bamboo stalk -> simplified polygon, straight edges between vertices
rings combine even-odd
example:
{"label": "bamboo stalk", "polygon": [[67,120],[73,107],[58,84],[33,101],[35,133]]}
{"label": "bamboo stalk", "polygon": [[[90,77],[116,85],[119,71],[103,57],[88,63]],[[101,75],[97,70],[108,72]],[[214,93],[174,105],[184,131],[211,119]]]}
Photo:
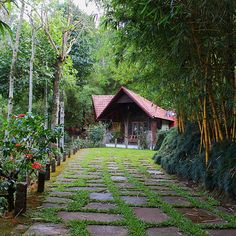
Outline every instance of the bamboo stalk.
{"label": "bamboo stalk", "polygon": [[207,166],[209,159],[209,140],[208,135],[207,120],[207,100],[205,95],[204,99],[204,103],[203,116],[203,127],[204,131],[205,147],[205,162],[206,166]]}
{"label": "bamboo stalk", "polygon": [[213,118],[216,123],[215,130],[216,133],[219,141],[223,141],[223,135],[220,124],[217,114],[216,109],[215,101],[212,95],[213,94],[209,94],[209,98],[213,114]]}
{"label": "bamboo stalk", "polygon": [[224,100],[222,98],[222,108],[223,118],[225,130],[226,139],[229,139],[229,133],[227,123],[227,118],[225,106]]}
{"label": "bamboo stalk", "polygon": [[198,115],[198,124],[201,136],[200,141],[199,154],[202,152],[202,147],[204,143],[203,140],[203,126],[202,126]]}

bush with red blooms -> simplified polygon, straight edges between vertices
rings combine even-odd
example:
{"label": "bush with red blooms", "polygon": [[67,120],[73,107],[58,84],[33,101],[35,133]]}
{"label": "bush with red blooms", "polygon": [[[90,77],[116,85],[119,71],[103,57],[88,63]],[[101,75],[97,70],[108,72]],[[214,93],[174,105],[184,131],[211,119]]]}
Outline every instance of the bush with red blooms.
{"label": "bush with red blooms", "polygon": [[42,165],[38,162],[34,162],[32,165],[32,169],[38,169],[38,170],[42,168]]}
{"label": "bush with red blooms", "polygon": [[[61,137],[61,127],[56,127],[54,131],[44,128],[44,119],[39,116],[34,116],[30,114],[20,114],[13,117],[8,121],[1,120],[0,135],[0,193],[5,191],[10,195],[14,194],[16,181],[21,181],[25,176],[36,172],[45,168],[45,164],[51,152],[56,152],[55,148],[51,144]],[[11,210],[12,206],[8,208]],[[8,205],[12,203],[8,203]]]}

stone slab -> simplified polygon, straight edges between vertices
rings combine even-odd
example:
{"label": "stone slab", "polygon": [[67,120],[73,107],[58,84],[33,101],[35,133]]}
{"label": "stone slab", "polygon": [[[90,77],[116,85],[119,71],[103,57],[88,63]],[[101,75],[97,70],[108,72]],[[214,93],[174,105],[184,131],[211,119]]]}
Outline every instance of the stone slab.
{"label": "stone slab", "polygon": [[137,205],[135,206],[139,205],[143,205],[147,203],[147,201],[146,197],[129,196],[128,196],[122,196],[122,199],[128,204]]}
{"label": "stone slab", "polygon": [[54,183],[68,182],[72,182],[76,180],[75,178],[63,178],[65,177],[61,178],[61,177],[56,179],[58,180]]}
{"label": "stone slab", "polygon": [[63,212],[58,212],[58,216],[64,220],[66,221],[71,220],[87,220],[100,222],[109,223],[111,222],[118,221],[122,220],[122,217],[119,215],[112,214],[98,213],[78,212],[67,212],[61,211]]}
{"label": "stone slab", "polygon": [[101,179],[96,180],[92,179],[90,180],[85,181],[88,183],[103,183],[105,182]]}
{"label": "stone slab", "polygon": [[74,193],[70,192],[64,192],[56,191],[52,191],[54,192],[50,192],[50,196],[54,196],[65,197],[70,197],[74,195]]}
{"label": "stone slab", "polygon": [[85,209],[93,209],[102,210],[106,210],[115,209],[116,207],[116,205],[115,204],[107,203],[100,203],[92,202],[83,207]]}
{"label": "stone slab", "polygon": [[74,201],[68,198],[54,197],[47,197],[44,202],[59,203],[68,203]]}
{"label": "stone slab", "polygon": [[208,211],[204,209],[192,208],[176,208],[177,211],[181,213],[186,217],[190,219],[193,223],[209,224],[213,224],[224,223],[226,222],[224,221],[217,216]]}
{"label": "stone slab", "polygon": [[150,223],[159,223],[167,220],[170,219],[168,215],[161,211],[161,209],[157,208],[145,208],[139,207],[137,208],[133,208],[133,210],[134,212],[137,217],[145,222]]}
{"label": "stone slab", "polygon": [[111,176],[111,179],[114,181],[125,181],[128,179],[124,176],[120,176],[116,175],[118,176]]}
{"label": "stone slab", "polygon": [[128,236],[128,231],[125,227],[119,226],[108,226],[94,225],[90,225],[86,227],[88,231],[91,236]]}
{"label": "stone slab", "polygon": [[178,231],[178,228],[174,227],[161,227],[159,228],[148,228],[147,230],[147,234],[150,236],[158,236],[156,235],[165,236],[179,236],[184,235]]}
{"label": "stone slab", "polygon": [[81,191],[79,190],[91,191],[102,192],[109,191],[105,188],[97,187],[67,187],[66,190],[69,191]]}
{"label": "stone slab", "polygon": [[65,236],[70,235],[69,232],[69,231],[65,226],[61,224],[45,223],[35,223],[22,235],[25,236],[30,236],[34,235],[41,236],[48,236],[61,235]]}
{"label": "stone slab", "polygon": [[179,196],[179,195],[176,191],[172,190],[156,190],[155,192],[163,196]]}
{"label": "stone slab", "polygon": [[109,201],[114,200],[111,193],[90,193],[89,198],[92,200]]}
{"label": "stone slab", "polygon": [[131,184],[126,182],[122,182],[120,183],[116,183],[117,186],[121,188],[134,188],[134,185]]}
{"label": "stone slab", "polygon": [[68,206],[65,204],[60,204],[56,203],[46,202],[47,203],[43,203],[41,206],[44,208],[65,208]]}
{"label": "stone slab", "polygon": [[150,174],[159,175],[163,175],[163,172],[156,170],[148,170],[146,171]]}
{"label": "stone slab", "polygon": [[97,187],[106,188],[106,185],[103,183],[97,183],[93,182],[91,183],[87,183],[87,186],[90,187]]}
{"label": "stone slab", "polygon": [[146,195],[142,192],[137,190],[128,190],[130,189],[127,190],[123,189],[125,190],[121,190],[120,193],[122,195],[126,195],[130,196],[128,195],[133,196],[142,196]]}
{"label": "stone slab", "polygon": [[212,230],[207,230],[207,232],[208,232],[210,236],[235,236],[236,234],[236,229],[210,229]]}
{"label": "stone slab", "polygon": [[191,206],[191,203],[185,198],[178,196],[162,196],[162,200],[163,200],[170,204],[174,205],[187,206]]}
{"label": "stone slab", "polygon": [[143,183],[150,188],[152,190],[170,190],[170,188],[166,186],[156,185],[154,183],[150,184],[152,183]]}

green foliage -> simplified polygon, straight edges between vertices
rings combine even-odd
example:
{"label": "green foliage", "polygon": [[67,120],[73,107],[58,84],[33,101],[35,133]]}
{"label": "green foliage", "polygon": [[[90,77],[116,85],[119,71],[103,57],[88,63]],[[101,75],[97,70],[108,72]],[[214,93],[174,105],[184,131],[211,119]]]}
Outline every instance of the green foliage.
{"label": "green foliage", "polygon": [[0,191],[8,191],[10,186],[14,186],[16,182],[22,179],[27,173],[32,174],[35,170],[41,169],[43,164],[44,164],[48,158],[49,154],[54,151],[55,148],[51,147],[51,143],[55,142],[61,135],[61,128],[56,126],[55,130],[46,130],[44,127],[44,120],[39,116],[34,116],[30,114],[20,114],[17,116],[13,116],[9,121],[1,120],[0,139],[0,174],[1,178],[0,183]]}
{"label": "green foliage", "polygon": [[154,150],[159,150],[162,145],[163,142],[168,133],[169,129],[168,131],[158,131],[157,136],[157,140],[156,144],[154,148]]}
{"label": "green foliage", "polygon": [[75,127],[79,127],[79,129],[83,129],[84,128],[88,125],[92,123],[93,123],[94,117],[92,103],[91,95],[99,93],[98,89],[94,87],[89,85],[85,85],[82,87],[78,86],[74,84],[73,86],[68,86],[66,89],[66,93],[65,114],[65,126],[66,128]]}
{"label": "green foliage", "polygon": [[79,191],[74,195],[72,196],[73,200],[73,202],[70,202],[68,205],[68,210],[71,211],[80,211],[82,207],[86,205],[89,201],[89,196],[88,191]]}
{"label": "green foliage", "polygon": [[213,145],[210,155],[209,166],[206,168],[204,164],[204,154],[199,152],[199,143],[200,135],[196,126],[192,124],[187,124],[186,131],[184,134],[178,134],[176,128],[172,128],[167,134],[158,152],[153,157],[156,163],[161,164],[166,171],[171,174],[177,174],[187,179],[193,180],[197,182],[204,183],[205,187],[212,190],[214,188],[219,189],[231,195],[236,195],[235,188],[236,190],[236,161],[235,157],[236,147],[235,143],[225,142],[220,145],[218,144]]}
{"label": "green foliage", "polygon": [[87,225],[86,222],[82,221],[71,220],[69,223],[70,232],[72,236],[76,236],[78,235],[85,236],[89,236],[89,233],[87,229]]}
{"label": "green foliage", "polygon": [[137,135],[138,139],[140,142],[140,148],[143,149],[148,149],[148,144],[147,137],[148,131],[146,131],[142,128],[141,128],[138,133]]}
{"label": "green foliage", "polygon": [[102,123],[97,123],[99,124],[91,125],[90,125],[87,131],[88,139],[90,141],[94,144],[92,145],[101,145],[105,134],[106,132],[106,125]]}
{"label": "green foliage", "polygon": [[7,201],[5,197],[0,197],[0,216],[6,211],[7,207]]}

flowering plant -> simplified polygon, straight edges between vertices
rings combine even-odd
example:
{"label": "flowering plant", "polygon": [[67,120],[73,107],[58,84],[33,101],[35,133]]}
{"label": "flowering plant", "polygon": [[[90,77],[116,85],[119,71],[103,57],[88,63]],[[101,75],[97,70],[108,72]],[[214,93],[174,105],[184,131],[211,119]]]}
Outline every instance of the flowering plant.
{"label": "flowering plant", "polygon": [[32,165],[32,168],[35,169],[41,169],[42,165],[38,162],[34,162]]}
{"label": "flowering plant", "polygon": [[52,143],[60,137],[62,131],[58,127],[54,130],[44,129],[44,119],[39,116],[34,116],[30,114],[20,114],[12,117],[9,121],[2,120],[2,124],[0,130],[0,190],[3,189],[9,193],[9,188],[12,192],[10,193],[13,194],[14,192],[14,188],[15,182],[22,179],[25,175],[43,168],[44,165],[50,153],[55,151],[55,148],[50,145]]}

